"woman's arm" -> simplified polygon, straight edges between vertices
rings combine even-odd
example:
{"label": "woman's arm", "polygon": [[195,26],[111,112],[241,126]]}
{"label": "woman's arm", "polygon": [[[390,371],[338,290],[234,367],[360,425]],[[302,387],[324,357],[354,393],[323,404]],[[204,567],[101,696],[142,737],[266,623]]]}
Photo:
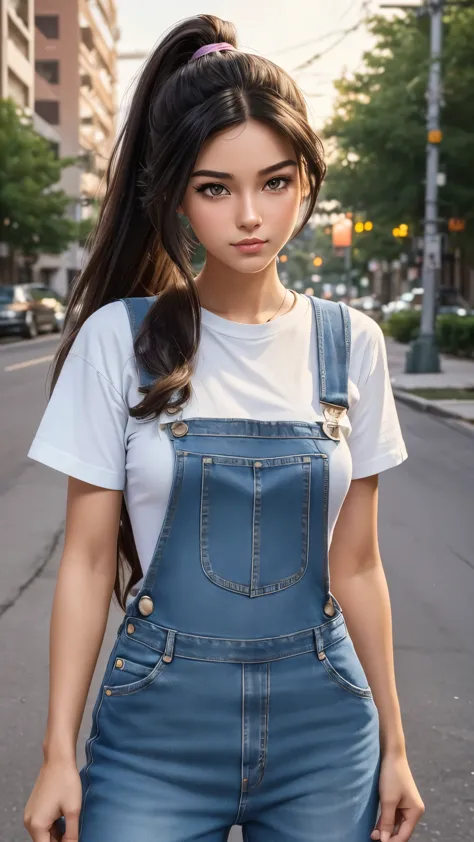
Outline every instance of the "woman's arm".
{"label": "woman's arm", "polygon": [[61,837],[54,823],[61,815],[65,817],[68,842],[77,842],[79,834],[78,824],[81,806],[81,785],[76,764],[76,743],[90,685],[106,626],[116,573],[116,553],[122,497],[122,492],[106,489],[69,477],[65,541],[54,595],[50,628],[50,689],[48,719],[43,743],[44,761],[24,812],[24,824],[34,842],[48,842]]}
{"label": "woman's arm", "polygon": [[381,807],[381,815],[371,836],[373,840],[404,842],[409,839],[416,824],[424,811],[424,806],[410,771],[406,757],[405,742],[395,681],[390,600],[378,544],[377,518],[378,514],[378,474],[352,481],[335,527],[330,552],[331,589],[341,606],[356,650],[368,679],[379,714],[382,761],[379,786]]}
{"label": "woman's arm", "polygon": [[330,567],[331,589],[341,605],[351,637],[369,682],[379,714],[382,751],[404,752],[405,744],[395,680],[393,654],[392,623],[389,595],[378,544],[377,522],[378,512],[378,474],[363,479],[353,480],[336,523],[330,550]]}
{"label": "woman's arm", "polygon": [[116,555],[122,492],[98,487],[69,477],[68,488],[66,526],[64,546],[53,602],[50,630],[50,693],[48,718],[43,748],[46,761],[52,757],[75,758],[77,738],[90,685],[105,631],[116,573]]}

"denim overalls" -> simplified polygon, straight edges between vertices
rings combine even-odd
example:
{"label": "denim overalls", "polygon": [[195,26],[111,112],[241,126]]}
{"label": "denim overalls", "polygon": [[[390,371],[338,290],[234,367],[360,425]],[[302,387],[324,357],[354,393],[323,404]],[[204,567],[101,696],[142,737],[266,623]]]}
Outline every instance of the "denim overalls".
{"label": "denim overalls", "polygon": [[[328,563],[328,501],[331,455],[339,443],[338,419],[348,408],[347,384],[350,349],[350,319],[346,305],[311,298],[318,347],[320,396],[324,422],[262,421],[252,419],[172,417],[160,426],[173,444],[175,455],[174,477],[163,528],[140,591],[129,605],[112,649],[94,708],[92,731],[86,746],[87,763],[80,771],[83,793],[80,827],[80,842],[224,842],[232,824],[241,824],[246,842],[368,842],[376,820],[380,753],[377,710],[336,598],[330,593]],[[134,336],[154,298],[125,299]],[[150,383],[149,374],[141,371],[141,384]]]}

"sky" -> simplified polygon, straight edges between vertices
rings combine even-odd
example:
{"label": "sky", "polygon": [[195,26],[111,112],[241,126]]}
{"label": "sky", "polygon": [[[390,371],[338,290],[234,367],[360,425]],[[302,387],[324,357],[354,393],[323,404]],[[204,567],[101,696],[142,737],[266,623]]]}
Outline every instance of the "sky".
{"label": "sky", "polygon": [[[276,0],[214,0],[205,4],[189,0],[173,3],[163,0],[116,0],[121,38],[118,52],[150,51],[168,29],[184,18],[203,13],[216,15],[235,24],[241,49],[262,54],[281,66],[291,74],[300,87],[306,99],[311,124],[318,131],[332,112],[335,94],[333,82],[346,71],[354,71],[360,65],[363,52],[370,48],[370,39],[363,25],[347,36],[337,45],[345,30],[355,25],[363,15],[363,7],[375,12],[378,8],[378,0]],[[123,118],[127,101],[143,60],[120,59],[118,97],[121,104],[119,121]],[[297,70],[298,66],[315,54],[330,47],[329,52],[304,70]]]}

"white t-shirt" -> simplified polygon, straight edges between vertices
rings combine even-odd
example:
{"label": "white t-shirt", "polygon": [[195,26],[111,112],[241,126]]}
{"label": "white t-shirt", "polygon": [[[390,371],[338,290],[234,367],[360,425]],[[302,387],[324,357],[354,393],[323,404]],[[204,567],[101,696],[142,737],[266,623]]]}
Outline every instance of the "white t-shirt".
{"label": "white t-shirt", "polygon": [[[122,302],[116,301],[97,310],[83,325],[66,360],[28,455],[32,458],[76,478],[104,488],[123,490],[143,571],[148,569],[164,518],[172,480],[174,452],[166,433],[158,428],[160,421],[170,421],[170,415],[149,422],[129,417],[128,408],[141,400],[128,315]],[[308,298],[299,294],[294,309],[266,324],[246,324],[234,322],[202,309],[202,334],[192,384],[192,398],[181,417],[221,417],[310,422],[323,420],[319,399],[319,374],[313,309]],[[381,472],[406,460],[407,456],[390,383],[383,332],[368,315],[349,307],[352,331],[349,377],[349,411],[342,423],[342,439],[330,458],[329,541],[351,480]],[[133,589],[132,595],[139,590],[140,582]]]}

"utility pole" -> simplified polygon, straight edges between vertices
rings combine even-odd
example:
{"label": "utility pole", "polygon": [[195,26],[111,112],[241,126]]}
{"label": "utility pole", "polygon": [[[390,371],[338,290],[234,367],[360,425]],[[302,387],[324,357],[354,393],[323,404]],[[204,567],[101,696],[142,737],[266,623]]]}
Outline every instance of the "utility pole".
{"label": "utility pole", "polygon": [[[425,200],[424,239],[422,274],[423,297],[420,336],[412,342],[406,356],[405,373],[435,373],[441,371],[435,331],[436,290],[438,275],[441,268],[441,237],[438,230],[438,177],[439,147],[442,137],[439,122],[442,89],[441,84],[441,63],[443,3],[448,0],[428,0],[427,10],[430,17],[430,68],[426,95],[427,103],[427,136]],[[381,8],[414,9],[418,15],[424,13],[424,7],[419,5],[405,4],[381,4]]]}
{"label": "utility pole", "polygon": [[429,7],[430,19],[430,67],[427,91],[427,145],[425,199],[424,241],[422,274],[423,298],[420,336],[413,341],[407,354],[405,372],[410,373],[435,373],[441,371],[435,331],[436,305],[436,294],[438,275],[441,268],[441,237],[438,230],[438,179],[439,147],[442,137],[439,124],[441,97],[441,61],[443,0],[432,0]]}

